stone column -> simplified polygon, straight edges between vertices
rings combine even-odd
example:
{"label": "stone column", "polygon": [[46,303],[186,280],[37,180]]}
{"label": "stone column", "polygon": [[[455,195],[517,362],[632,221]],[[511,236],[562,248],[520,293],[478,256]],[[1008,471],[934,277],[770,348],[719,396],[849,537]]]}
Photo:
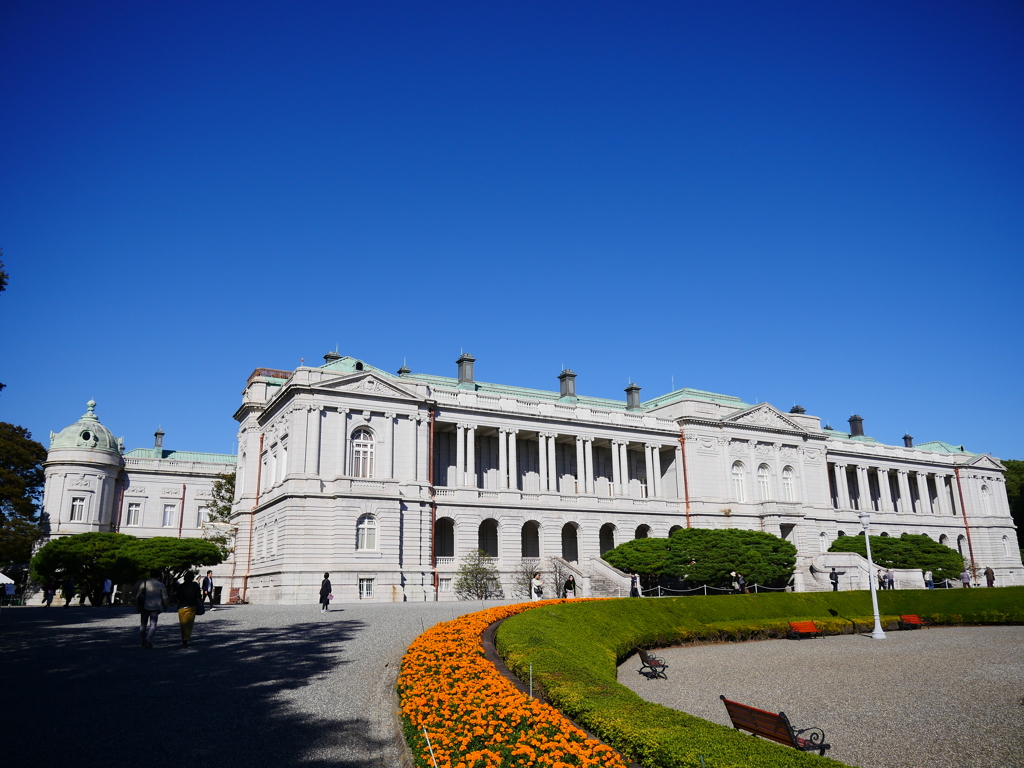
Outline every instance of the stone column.
{"label": "stone column", "polygon": [[510,490],[519,490],[519,473],[517,453],[517,437],[518,429],[508,429],[508,445],[509,485]]}
{"label": "stone column", "polygon": [[677,444],[675,448],[676,488],[676,498],[684,498],[685,488],[684,490],[683,467],[683,458],[682,447]]}
{"label": "stone column", "polygon": [[548,490],[547,483],[548,476],[547,459],[547,434],[543,432],[538,432],[538,467],[539,479],[538,483],[540,492]]}
{"label": "stone column", "polygon": [[923,474],[920,471],[915,473],[921,507],[919,511],[926,514],[931,512],[930,496],[927,484],[927,475]]}
{"label": "stone column", "polygon": [[846,465],[835,462],[833,465],[837,496],[837,504],[840,509],[852,509],[852,505],[849,496],[849,492],[847,480]]}
{"label": "stone column", "polygon": [[[957,482],[957,478],[955,472],[949,476],[950,480],[950,497],[952,501],[952,513],[958,517],[962,517],[963,511],[960,494]],[[966,479],[961,472],[961,483],[963,487],[965,502],[967,497]]]}
{"label": "stone column", "polygon": [[465,483],[465,433],[466,425],[462,424],[457,424],[456,428],[457,432],[456,459],[456,470],[455,477],[457,486],[463,486]]}
{"label": "stone column", "polygon": [[585,492],[589,494],[596,494],[593,457],[593,438],[589,437],[585,439],[585,453],[584,451],[585,467],[584,475],[585,481]]}
{"label": "stone column", "polygon": [[622,495],[626,496],[630,495],[629,475],[628,452],[628,441],[619,441],[620,461],[620,466],[622,470]]}
{"label": "stone column", "polygon": [[948,492],[946,491],[945,480],[946,476],[935,472],[934,476],[936,491],[935,513],[941,515],[945,515],[949,513],[948,500]]}
{"label": "stone column", "polygon": [[498,485],[499,489],[506,489],[510,487],[509,478],[508,447],[508,429],[504,428],[500,428],[498,432],[499,464],[499,472]]}
{"label": "stone column", "polygon": [[477,487],[477,483],[475,461],[475,437],[476,425],[467,425],[466,434],[466,472],[464,485],[471,487]]}
{"label": "stone column", "polygon": [[548,433],[548,468],[549,476],[548,489],[554,492],[559,492],[559,488],[556,451],[556,439],[557,435],[553,433]]}
{"label": "stone column", "polygon": [[872,510],[870,487],[868,480],[867,469],[864,465],[857,465],[856,470],[859,491],[860,507],[861,510]]}
{"label": "stone column", "polygon": [[576,494],[587,493],[585,454],[584,441],[582,437],[577,435],[575,438],[576,456],[576,470],[575,474]]}
{"label": "stone column", "polygon": [[880,496],[879,501],[879,511],[884,512],[892,512],[893,510],[888,470],[884,468],[876,468],[876,474],[878,479]]}
{"label": "stone column", "polygon": [[613,466],[612,468],[613,474],[613,495],[623,495],[623,490],[620,447],[620,441],[616,440],[611,440],[611,450]]}
{"label": "stone column", "polygon": [[322,414],[322,406],[313,405],[308,407],[307,414],[307,442],[304,473],[314,475],[319,475],[320,469],[321,429],[323,419]]}
{"label": "stone column", "polygon": [[392,412],[384,412],[385,423],[384,430],[388,444],[388,448],[384,467],[388,473],[386,477],[391,478],[395,478],[395,452],[394,448],[395,432],[395,425],[396,413]]}
{"label": "stone column", "polygon": [[348,420],[349,409],[338,409],[340,421],[341,437],[340,443],[341,447],[340,467],[342,476],[348,476],[350,469],[350,455],[349,444],[350,446]]}
{"label": "stone column", "polygon": [[900,495],[899,513],[912,513],[914,510],[908,479],[908,471],[903,469],[898,469],[897,472]]}
{"label": "stone column", "polygon": [[652,464],[654,497],[661,498],[663,494],[661,472],[660,445],[654,444],[651,452]]}

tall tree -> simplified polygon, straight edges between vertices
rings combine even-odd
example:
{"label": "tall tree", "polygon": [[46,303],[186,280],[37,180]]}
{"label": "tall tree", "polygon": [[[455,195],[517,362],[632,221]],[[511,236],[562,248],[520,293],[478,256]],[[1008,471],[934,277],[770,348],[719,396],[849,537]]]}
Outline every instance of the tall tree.
{"label": "tall tree", "polygon": [[135,537],[125,534],[105,532],[89,532],[59,538],[49,542],[39,549],[31,561],[32,578],[41,583],[52,579],[63,581],[70,578],[74,581],[77,591],[88,595],[94,606],[99,604],[103,580],[109,578],[116,584],[131,583],[140,577],[148,565],[131,552],[126,552],[126,545],[138,541]]}
{"label": "tall tree", "polygon": [[1007,470],[1005,479],[1010,511],[1017,530],[1018,548],[1024,548],[1024,460],[1001,460]]}
{"label": "tall tree", "polygon": [[155,537],[146,539],[135,539],[125,544],[121,550],[123,554],[141,563],[148,569],[160,568],[173,580],[180,580],[185,573],[195,567],[217,565],[223,561],[223,555],[218,547],[213,543],[204,539],[190,538]]}
{"label": "tall tree", "polygon": [[45,478],[42,465],[48,452],[41,444],[33,440],[30,432],[17,425],[0,422],[0,564],[5,565],[28,562],[32,548],[41,535],[39,524],[39,509]]}
{"label": "tall tree", "polygon": [[210,502],[208,506],[209,524],[203,527],[203,538],[217,546],[224,558],[228,557],[234,549],[234,542],[237,528],[230,525],[229,521],[235,494],[236,473],[234,471],[219,476],[212,486]]}

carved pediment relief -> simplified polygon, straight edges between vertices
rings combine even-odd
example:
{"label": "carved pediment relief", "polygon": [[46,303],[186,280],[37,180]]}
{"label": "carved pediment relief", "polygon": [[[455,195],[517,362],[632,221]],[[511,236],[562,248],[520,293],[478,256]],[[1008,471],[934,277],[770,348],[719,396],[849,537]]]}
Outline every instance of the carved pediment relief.
{"label": "carved pediment relief", "polygon": [[406,399],[420,399],[417,395],[382,379],[371,373],[360,373],[329,381],[323,384],[321,388],[342,392],[348,392]]}
{"label": "carved pediment relief", "polygon": [[739,424],[772,429],[770,428],[792,431],[805,432],[804,428],[785,416],[768,404],[760,404],[727,417],[723,421],[727,423]]}
{"label": "carved pediment relief", "polygon": [[1005,467],[997,460],[987,454],[983,454],[976,457],[969,462],[969,466],[979,469],[1005,470]]}

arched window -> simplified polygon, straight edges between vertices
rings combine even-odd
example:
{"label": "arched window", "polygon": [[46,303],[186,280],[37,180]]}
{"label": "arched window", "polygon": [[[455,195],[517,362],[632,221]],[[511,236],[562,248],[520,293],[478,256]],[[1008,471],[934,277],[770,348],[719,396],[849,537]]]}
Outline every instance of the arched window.
{"label": "arched window", "polygon": [[634,539],[638,539],[649,538],[651,529],[649,525],[644,524],[637,527],[635,531]]}
{"label": "arched window", "polygon": [[373,435],[368,429],[362,428],[353,433],[351,442],[352,446],[352,468],[351,477],[372,478],[374,469],[374,453],[375,443]]}
{"label": "arched window", "polygon": [[669,536],[673,535],[676,531],[683,530],[682,526],[678,525],[673,525],[669,530]]}
{"label": "arched window", "polygon": [[966,541],[965,537],[962,535],[958,536],[957,543],[957,549],[961,556],[965,555],[964,554],[964,545]]}
{"label": "arched window", "polygon": [[890,534],[886,532],[882,532],[880,535],[881,537],[886,538],[890,537]]}
{"label": "arched window", "polygon": [[539,533],[539,524],[535,521],[527,521],[523,526],[521,530],[521,558],[540,558]]}
{"label": "arched window", "polygon": [[615,548],[615,526],[609,522],[601,526],[599,534],[599,545],[600,555]]}
{"label": "arched window", "polygon": [[770,468],[765,464],[761,464],[758,468],[757,473],[759,497],[761,501],[767,501],[771,500]]}
{"label": "arched window", "polygon": [[451,518],[444,517],[436,519],[435,528],[435,537],[436,557],[454,558],[455,554],[455,547],[454,522]]}
{"label": "arched window", "polygon": [[498,523],[493,519],[486,519],[480,525],[478,531],[478,547],[487,557],[498,558]]}
{"label": "arched window", "polygon": [[987,515],[991,514],[991,505],[990,490],[987,485],[982,485],[981,490],[981,495],[983,512]]}
{"label": "arched window", "polygon": [[839,530],[838,532],[838,536],[841,537],[848,535],[844,532],[846,531]]}
{"label": "arched window", "polygon": [[1004,556],[1009,556],[1010,554],[1009,540],[1007,536],[1003,536],[1002,541]]}
{"label": "arched window", "polygon": [[732,465],[732,480],[734,497],[737,502],[745,502],[745,494],[744,490],[745,478],[744,465],[738,461]]}
{"label": "arched window", "polygon": [[943,534],[944,535],[940,535],[939,542],[941,544],[947,546],[949,546],[949,538],[947,535]]}
{"label": "arched window", "polygon": [[578,559],[578,543],[577,530],[575,524],[568,523],[563,526],[561,533],[562,553],[563,559],[570,562],[576,562]]}
{"label": "arched window", "polygon": [[784,500],[788,502],[793,502],[796,500],[795,485],[795,474],[793,468],[788,466],[783,469],[782,477],[782,481]]}
{"label": "arched window", "polygon": [[357,550],[377,550],[377,526],[375,518],[371,515],[366,514],[360,517],[357,523]]}

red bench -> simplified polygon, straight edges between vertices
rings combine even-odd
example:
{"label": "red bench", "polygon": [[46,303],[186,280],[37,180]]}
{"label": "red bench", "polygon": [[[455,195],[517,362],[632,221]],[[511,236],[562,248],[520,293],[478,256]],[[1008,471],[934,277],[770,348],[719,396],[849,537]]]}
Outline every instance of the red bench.
{"label": "red bench", "polygon": [[789,638],[801,639],[804,637],[819,638],[824,636],[822,632],[818,629],[813,621],[800,621],[796,622],[790,622]]}
{"label": "red bench", "polygon": [[899,620],[899,625],[901,629],[916,629],[928,626],[928,622],[924,621],[917,615],[900,615]]}
{"label": "red bench", "polygon": [[784,712],[773,713],[729,700],[722,694],[720,698],[726,707],[734,728],[747,731],[758,736],[805,751],[817,751],[822,757],[831,746],[824,742],[824,734],[820,728],[811,728],[795,730]]}

